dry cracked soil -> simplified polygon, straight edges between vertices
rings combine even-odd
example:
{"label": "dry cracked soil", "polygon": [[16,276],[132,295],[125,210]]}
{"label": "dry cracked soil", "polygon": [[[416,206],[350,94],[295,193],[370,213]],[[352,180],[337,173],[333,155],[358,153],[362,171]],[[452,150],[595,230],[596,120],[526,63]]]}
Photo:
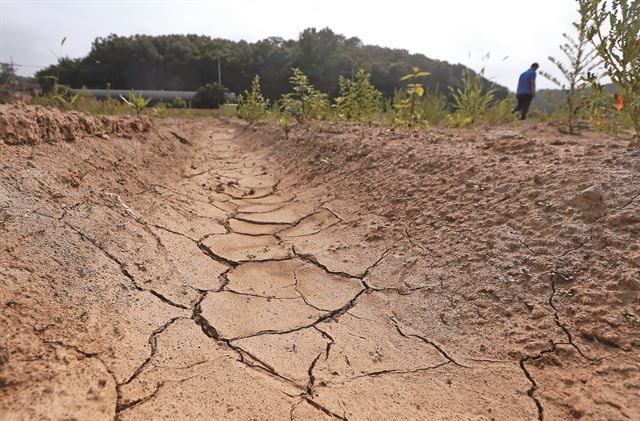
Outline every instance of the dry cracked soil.
{"label": "dry cracked soil", "polygon": [[419,133],[324,123],[295,129],[286,140],[275,127],[209,119],[155,121],[130,117],[98,118],[28,106],[0,106],[0,419],[5,420],[136,420],[163,419],[314,420],[337,418],[347,420],[640,420],[640,152],[625,142],[594,133],[572,138],[540,125]]}

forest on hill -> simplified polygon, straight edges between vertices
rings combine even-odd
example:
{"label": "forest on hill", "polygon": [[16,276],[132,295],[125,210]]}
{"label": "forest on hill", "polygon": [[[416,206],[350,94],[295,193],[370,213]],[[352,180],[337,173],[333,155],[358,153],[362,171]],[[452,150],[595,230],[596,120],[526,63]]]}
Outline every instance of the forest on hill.
{"label": "forest on hill", "polygon": [[[41,80],[46,76],[57,76],[60,83],[76,88],[86,88],[193,90],[210,82],[218,82],[218,59],[222,70],[222,82],[231,92],[241,92],[249,87],[255,75],[260,75],[265,96],[274,100],[289,90],[289,78],[293,67],[300,68],[318,89],[334,97],[338,91],[338,76],[351,77],[359,68],[371,72],[371,82],[387,97],[391,97],[396,89],[401,86],[400,78],[416,66],[432,74],[423,81],[426,88],[448,94],[450,90],[461,86],[465,66],[432,59],[422,54],[411,54],[406,50],[366,45],[357,37],[348,38],[327,28],[321,29],[309,28],[302,31],[297,41],[272,37],[252,43],[244,41],[234,41],[198,35],[124,36],[113,35],[97,38],[87,56],[82,58],[61,58],[58,63],[42,70],[35,75]],[[496,98],[506,97],[507,89],[484,79],[485,85],[497,88]]]}

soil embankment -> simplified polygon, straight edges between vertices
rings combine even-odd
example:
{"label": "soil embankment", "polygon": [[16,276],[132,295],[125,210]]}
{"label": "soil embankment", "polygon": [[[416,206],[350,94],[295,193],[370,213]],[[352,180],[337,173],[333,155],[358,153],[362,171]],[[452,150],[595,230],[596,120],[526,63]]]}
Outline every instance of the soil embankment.
{"label": "soil embankment", "polygon": [[276,129],[209,120],[140,121],[132,118],[95,119],[37,108],[1,106],[0,115],[0,243],[0,414],[7,419],[368,419],[636,419],[640,405],[640,154],[619,141],[596,135],[562,138],[546,127],[528,127],[526,131],[502,130],[413,133],[335,125],[296,130],[287,141]]}

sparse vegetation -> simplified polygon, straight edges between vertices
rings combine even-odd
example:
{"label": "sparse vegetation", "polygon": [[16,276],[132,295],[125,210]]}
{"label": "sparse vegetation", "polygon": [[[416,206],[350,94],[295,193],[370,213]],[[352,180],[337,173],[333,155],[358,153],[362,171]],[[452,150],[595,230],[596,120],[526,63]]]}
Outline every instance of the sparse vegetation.
{"label": "sparse vegetation", "polygon": [[178,96],[176,96],[166,105],[171,108],[182,109],[188,108],[188,105],[187,101],[182,98]]}
{"label": "sparse vegetation", "polygon": [[[640,8],[635,0],[578,0],[580,8],[581,23],[584,27],[587,39],[591,41],[601,59],[607,75],[623,97],[624,103],[624,109],[635,130],[635,137],[640,138],[640,84]],[[591,77],[591,82],[595,89],[599,89],[597,80]]]}
{"label": "sparse vegetation", "polygon": [[78,93],[73,93],[68,86],[59,84],[56,76],[45,76],[45,86],[44,95],[36,97],[32,100],[33,104],[48,106],[55,106],[65,110],[73,109],[79,97]]}
{"label": "sparse vegetation", "polygon": [[135,90],[131,90],[129,93],[127,98],[121,96],[122,101],[136,112],[136,115],[141,115],[143,111],[149,103],[151,99],[146,99],[136,93]]}
{"label": "sparse vegetation", "polygon": [[563,79],[561,80],[544,71],[539,72],[545,77],[561,89],[565,95],[565,105],[564,110],[568,132],[572,134],[576,134],[576,123],[580,108],[583,107],[585,100],[584,94],[589,82],[586,79],[587,75],[592,73],[599,63],[596,51],[591,46],[586,34],[584,22],[574,23],[577,33],[577,40],[565,33],[563,36],[566,42],[559,47],[566,57],[568,63],[553,57],[549,57],[550,62],[554,64],[561,74]]}

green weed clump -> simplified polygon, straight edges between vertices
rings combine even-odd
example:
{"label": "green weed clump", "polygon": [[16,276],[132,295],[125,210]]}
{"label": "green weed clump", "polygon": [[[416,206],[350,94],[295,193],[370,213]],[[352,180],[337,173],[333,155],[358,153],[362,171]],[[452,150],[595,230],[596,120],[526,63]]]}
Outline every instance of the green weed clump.
{"label": "green weed clump", "polygon": [[42,79],[44,90],[43,95],[33,98],[32,103],[45,106],[53,107],[57,107],[64,110],[72,110],[79,97],[79,93],[73,93],[69,87],[58,83],[58,78],[55,76],[44,76]]}
{"label": "green weed clump", "polygon": [[450,88],[453,99],[453,104],[455,112],[450,118],[450,125],[454,127],[463,127],[476,122],[486,116],[488,110],[494,102],[496,90],[493,88],[485,89],[483,80],[484,74],[484,68],[476,74],[466,69],[463,74],[463,87],[456,89]]}
{"label": "green weed clump", "polygon": [[303,73],[299,68],[293,68],[293,73],[289,80],[292,86],[292,92],[285,94],[280,101],[280,108],[283,113],[288,113],[299,123],[303,123],[309,120],[320,119],[327,115],[329,108],[329,103],[327,94],[321,92],[314,87],[310,82],[308,76]]}
{"label": "green weed clump", "polygon": [[238,106],[237,115],[251,124],[267,116],[269,109],[269,101],[264,98],[261,91],[260,80],[259,76],[256,75],[252,83],[251,92],[245,90],[244,94],[238,95]]}
{"label": "green weed clump", "polygon": [[381,115],[383,107],[383,100],[382,93],[376,89],[374,85],[370,82],[370,74],[361,69],[356,74],[353,81],[342,76],[339,77],[339,89],[340,95],[336,100],[336,107],[337,116],[341,119],[363,123],[369,125]]}
{"label": "green weed clump", "polygon": [[150,99],[146,99],[139,95],[132,89],[129,93],[127,99],[121,95],[120,97],[125,104],[134,110],[138,116],[142,114],[142,111],[146,108],[150,101]]}
{"label": "green weed clump", "polygon": [[188,108],[188,104],[187,101],[180,97],[176,96],[167,104],[167,108],[183,109]]}

